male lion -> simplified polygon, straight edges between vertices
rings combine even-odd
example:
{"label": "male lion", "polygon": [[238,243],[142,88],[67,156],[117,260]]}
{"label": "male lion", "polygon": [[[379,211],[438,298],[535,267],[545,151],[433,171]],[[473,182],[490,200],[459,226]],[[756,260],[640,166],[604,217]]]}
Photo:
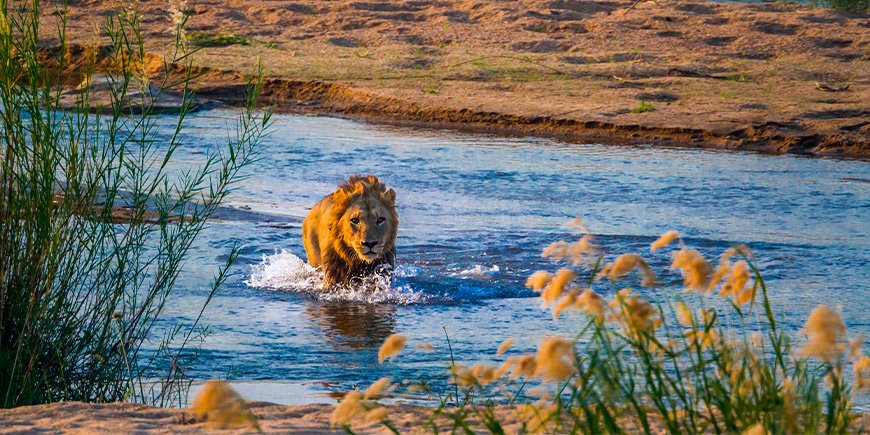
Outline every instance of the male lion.
{"label": "male lion", "polygon": [[302,234],[304,247],[310,264],[314,267],[320,267],[324,275],[323,287],[328,288],[336,284],[347,284],[351,278],[373,273],[384,265],[395,266],[395,242],[397,234],[398,216],[395,205],[395,191],[387,188],[375,175],[365,177],[354,175],[342,183],[336,191],[325,197],[313,207],[303,222]]}

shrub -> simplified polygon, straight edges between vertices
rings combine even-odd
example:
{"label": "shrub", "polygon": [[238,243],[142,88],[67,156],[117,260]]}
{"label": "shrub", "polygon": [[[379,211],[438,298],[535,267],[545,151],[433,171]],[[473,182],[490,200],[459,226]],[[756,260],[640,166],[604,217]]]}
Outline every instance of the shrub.
{"label": "shrub", "polygon": [[[0,3],[0,205],[0,406],[9,407],[63,400],[98,401],[134,400],[167,405],[183,393],[184,366],[196,352],[191,348],[202,333],[198,316],[192,325],[170,327],[162,338],[152,336],[152,329],[164,310],[189,248],[240,176],[240,171],[256,157],[255,146],[266,130],[270,116],[255,112],[257,84],[252,84],[247,109],[241,113],[236,136],[223,148],[215,151],[202,166],[174,176],[168,173],[167,166],[179,144],[179,135],[193,100],[188,88],[191,75],[171,76],[164,64],[162,76],[155,80],[145,71],[146,58],[136,9],[130,7],[107,19],[103,30],[113,43],[101,65],[109,67],[110,107],[103,113],[93,113],[86,87],[75,110],[61,108],[60,96],[69,53],[64,32],[65,10],[55,11],[61,22],[57,32],[43,32],[39,23],[41,1]],[[183,101],[175,119],[174,134],[165,142],[156,136],[153,103],[172,86],[180,91]],[[223,280],[238,251],[233,250],[226,265],[214,277],[206,304]],[[48,35],[59,36],[59,46],[51,50],[39,44]],[[188,54],[180,44],[168,57],[171,62],[184,60]],[[143,344],[154,338],[160,343],[156,352],[143,352]],[[83,69],[87,82],[96,67],[96,57]]]}

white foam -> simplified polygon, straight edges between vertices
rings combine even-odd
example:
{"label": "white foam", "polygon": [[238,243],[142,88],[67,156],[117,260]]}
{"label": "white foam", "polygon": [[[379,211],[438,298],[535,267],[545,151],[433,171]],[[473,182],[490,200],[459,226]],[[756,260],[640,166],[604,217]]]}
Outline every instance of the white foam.
{"label": "white foam", "polygon": [[[326,290],[322,289],[322,273],[286,249],[281,252],[263,257],[261,263],[252,267],[252,273],[246,284],[252,287],[274,290],[306,293],[319,300],[334,301],[346,301],[375,304],[388,303],[403,305],[428,302],[432,297],[412,289],[408,285],[392,286],[389,277],[381,275],[373,275],[355,279],[349,286],[340,286]],[[400,267],[396,270],[402,272],[399,276],[414,276],[417,270]]]}
{"label": "white foam", "polygon": [[494,265],[488,268],[485,266],[479,265],[475,265],[470,268],[464,269],[454,274],[456,276],[464,278],[489,279],[496,273],[500,271],[499,265]]}
{"label": "white foam", "polygon": [[317,270],[301,259],[287,250],[283,250],[278,253],[263,257],[260,264],[253,266],[251,276],[247,282],[249,286],[274,290],[307,291],[321,288],[322,274]]}

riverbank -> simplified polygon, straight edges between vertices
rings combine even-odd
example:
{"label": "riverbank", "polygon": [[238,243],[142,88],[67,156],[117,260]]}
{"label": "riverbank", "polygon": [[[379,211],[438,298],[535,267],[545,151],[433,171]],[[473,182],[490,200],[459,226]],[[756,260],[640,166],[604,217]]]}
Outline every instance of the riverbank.
{"label": "riverbank", "polygon": [[[189,409],[159,408],[124,403],[90,404],[78,402],[61,402],[44,405],[22,407],[11,409],[0,409],[0,433],[44,432],[55,433],[198,433],[218,427],[196,419]],[[319,404],[286,406],[262,402],[254,402],[249,404],[260,428],[264,433],[309,434],[346,433],[343,429],[330,427],[330,418],[334,405]],[[432,408],[410,405],[387,405],[391,422],[401,433],[433,432],[422,426],[432,413]],[[353,428],[356,433],[393,433],[379,423],[354,423]],[[517,433],[519,428],[515,419],[503,420],[509,433]],[[441,430],[450,430],[449,421],[445,416],[437,420]],[[499,407],[498,414],[502,419],[509,419],[511,412],[506,408]],[[239,433],[252,432],[249,428],[241,427],[230,431]]]}
{"label": "riverbank", "polygon": [[[147,433],[152,434],[201,433],[221,428],[194,416],[189,409],[159,408],[123,403],[92,404],[77,402],[60,402],[44,405],[29,406],[10,409],[0,409],[0,433],[54,433],[77,434],[100,433]],[[263,433],[300,434],[336,434],[347,433],[342,429],[329,426],[334,405],[320,404],[286,406],[263,402],[253,402],[248,404]],[[422,406],[403,404],[385,405],[388,411],[391,425],[401,433],[436,433],[429,421],[434,409]],[[537,424],[534,417],[518,420],[517,407],[499,406],[492,410],[506,433],[523,433],[523,425]],[[390,430],[380,423],[366,423],[358,421],[351,426],[356,434],[391,434]],[[448,408],[433,420],[439,431],[451,431],[452,425],[451,414],[456,411]],[[619,423],[627,433],[642,433],[640,426],[626,418],[620,418]],[[473,414],[465,420],[473,431],[489,432]],[[250,427],[225,428],[222,433],[248,433],[255,432]],[[856,429],[866,427],[870,414],[863,414],[853,423]],[[650,429],[655,433],[665,433],[667,429],[657,421]]]}
{"label": "riverbank", "polygon": [[[188,15],[187,39],[204,47],[193,56],[198,96],[236,103],[248,73],[261,61],[266,78],[262,95],[279,109],[348,115],[376,121],[507,134],[548,136],[576,142],[634,143],[870,158],[870,14],[851,14],[784,3],[745,4],[686,1],[669,2],[605,0],[581,3],[554,1],[503,2],[454,0],[430,2],[404,1],[324,3],[313,1],[194,1],[181,11]],[[70,39],[80,47],[73,51],[72,76],[89,46],[107,44],[93,30],[118,8],[116,1],[81,1],[69,6],[67,23]],[[155,74],[163,67],[163,52],[174,40],[171,14],[164,2],[143,2],[139,5],[147,50],[152,54],[148,71]],[[58,21],[55,14],[45,13],[45,25]]]}
{"label": "riverbank", "polygon": [[[203,421],[198,421],[188,409],[168,408],[156,408],[124,403],[90,404],[78,402],[60,402],[51,404],[5,409],[0,409],[0,433],[42,432],[55,433],[196,433],[212,428]],[[284,406],[261,402],[250,404],[263,432],[282,433],[344,433],[330,429],[329,422],[332,405],[316,405]],[[365,431],[372,432],[374,425],[360,427]],[[241,433],[245,429],[236,429]]]}

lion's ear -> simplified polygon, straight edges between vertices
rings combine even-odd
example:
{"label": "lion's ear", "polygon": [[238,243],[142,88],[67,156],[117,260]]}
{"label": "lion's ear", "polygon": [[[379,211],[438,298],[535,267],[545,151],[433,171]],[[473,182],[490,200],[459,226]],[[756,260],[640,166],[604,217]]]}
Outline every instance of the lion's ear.
{"label": "lion's ear", "polygon": [[336,204],[342,204],[346,202],[347,198],[347,194],[343,189],[339,188],[333,194],[333,202]]}
{"label": "lion's ear", "polygon": [[384,195],[387,200],[388,201],[392,204],[395,205],[396,194],[394,190],[393,189],[389,189]]}

